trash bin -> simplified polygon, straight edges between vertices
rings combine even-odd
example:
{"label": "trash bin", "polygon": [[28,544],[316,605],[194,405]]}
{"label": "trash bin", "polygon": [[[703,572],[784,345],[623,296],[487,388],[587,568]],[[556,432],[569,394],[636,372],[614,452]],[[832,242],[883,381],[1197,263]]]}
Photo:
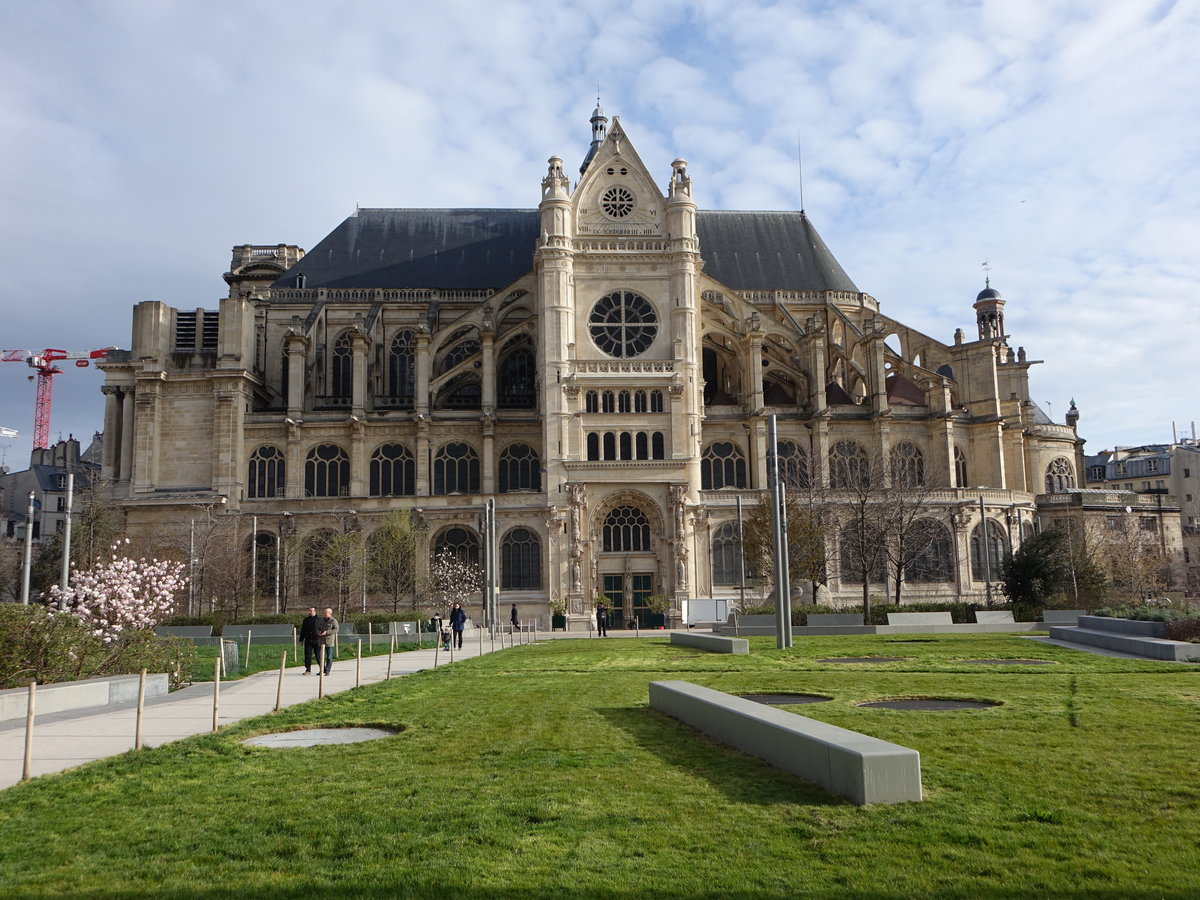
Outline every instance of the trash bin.
{"label": "trash bin", "polygon": [[402,623],[402,633],[405,635],[409,635],[411,632],[411,628],[409,623]]}

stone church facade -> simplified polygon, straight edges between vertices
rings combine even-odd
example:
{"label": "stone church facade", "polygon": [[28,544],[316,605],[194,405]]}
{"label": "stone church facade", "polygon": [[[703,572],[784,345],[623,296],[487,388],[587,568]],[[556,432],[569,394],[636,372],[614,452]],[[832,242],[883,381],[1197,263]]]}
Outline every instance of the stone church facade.
{"label": "stone church facade", "polygon": [[[238,246],[225,279],[230,289],[216,310],[181,310],[155,300],[135,306],[131,350],[111,353],[106,363],[104,473],[133,531],[149,533],[192,516],[202,504],[245,522],[263,549],[319,539],[352,518],[368,534],[390,509],[407,508],[420,529],[419,568],[437,548],[481,559],[480,512],[486,498],[495,499],[501,600],[539,618],[560,606],[580,626],[602,593],[627,621],[665,598],[676,622],[691,598],[740,596],[736,508],[756,505],[767,484],[767,418],[776,415],[781,472],[806,472],[817,495],[836,495],[828,461],[877,454],[929,485],[938,538],[904,585],[906,599],[982,597],[981,546],[1009,552],[1035,527],[1038,495],[1075,486],[1082,465],[1074,418],[1056,425],[1029,398],[1027,356],[1007,345],[1001,296],[989,287],[975,300],[977,335],[940,342],[889,317],[845,273],[803,212],[701,212],[685,160],[673,160],[664,192],[620,126],[595,110],[591,147],[574,185],[556,156],[539,184],[537,209],[358,209],[308,253],[293,245]],[[831,566],[827,598],[857,600],[862,588]],[[287,563],[297,569],[283,605],[306,604],[303,552]],[[828,537],[830,559],[839,557],[836,529]]]}

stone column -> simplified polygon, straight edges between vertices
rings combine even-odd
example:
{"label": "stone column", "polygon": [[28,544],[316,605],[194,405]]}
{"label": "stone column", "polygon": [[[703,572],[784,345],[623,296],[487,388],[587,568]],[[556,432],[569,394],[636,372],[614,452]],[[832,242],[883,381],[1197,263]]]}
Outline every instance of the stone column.
{"label": "stone column", "polygon": [[133,462],[134,434],[134,416],[135,394],[134,389],[130,387],[125,389],[122,396],[121,414],[119,481],[127,485],[131,482]]}
{"label": "stone column", "polygon": [[[429,463],[430,449],[429,428],[430,424],[427,413],[423,415],[418,414],[417,425],[416,452],[415,466],[416,494],[420,496],[430,496],[430,468]],[[427,390],[423,393],[418,394],[419,397],[427,397]]]}
{"label": "stone column", "polygon": [[[418,416],[428,416],[429,410],[430,353],[430,336],[426,325],[422,322],[419,326],[416,335],[415,386],[414,407]],[[418,472],[422,463],[418,462]]]}
{"label": "stone column", "polygon": [[356,329],[351,331],[350,336],[352,347],[352,382],[351,415],[361,418],[365,414],[367,367],[367,354],[371,341],[370,337],[362,331],[357,329],[357,322]]}
{"label": "stone column", "polygon": [[286,347],[286,357],[288,369],[288,384],[287,413],[289,418],[298,421],[302,415],[305,396],[305,358],[309,342],[302,334],[290,333],[285,337]]}
{"label": "stone column", "polygon": [[110,483],[115,482],[118,476],[117,466],[120,443],[120,408],[119,389],[114,385],[105,385],[100,389],[105,398],[104,427],[104,440],[102,452],[102,466],[101,477],[103,481]]}
{"label": "stone column", "polygon": [[484,495],[490,496],[496,492],[496,463],[495,440],[495,418],[485,414],[482,418],[481,491]]}

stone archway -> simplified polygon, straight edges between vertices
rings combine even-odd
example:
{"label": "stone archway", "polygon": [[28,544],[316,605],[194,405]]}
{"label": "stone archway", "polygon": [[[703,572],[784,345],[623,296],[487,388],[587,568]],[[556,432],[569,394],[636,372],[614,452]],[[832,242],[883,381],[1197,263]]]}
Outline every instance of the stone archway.
{"label": "stone archway", "polygon": [[659,503],[642,491],[622,490],[609,495],[596,505],[592,523],[590,548],[592,561],[590,577],[593,598],[603,594],[609,601],[611,627],[622,628],[636,621],[640,627],[650,627],[654,615],[646,602],[651,596],[667,593],[670,552],[665,533],[666,523]]}

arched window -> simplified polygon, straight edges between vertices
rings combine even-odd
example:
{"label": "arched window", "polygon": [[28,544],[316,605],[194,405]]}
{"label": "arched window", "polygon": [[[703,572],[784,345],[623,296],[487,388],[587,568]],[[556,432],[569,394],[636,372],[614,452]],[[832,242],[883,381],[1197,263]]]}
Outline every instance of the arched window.
{"label": "arched window", "polygon": [[705,450],[701,463],[702,490],[716,490],[728,487],[744,488],[746,484],[746,467],[744,457],[740,449],[730,442],[715,442]]}
{"label": "arched window", "polygon": [[973,581],[984,582],[988,575],[993,583],[1001,579],[1001,568],[1008,554],[1008,540],[1004,528],[995,520],[987,519],[987,549],[988,567],[986,571],[981,546],[982,531],[978,523],[973,530],[970,541],[971,564]]}
{"label": "arched window", "polygon": [[1076,486],[1071,463],[1066,458],[1060,457],[1051,462],[1046,471],[1045,479],[1046,493],[1061,493]]}
{"label": "arched window", "polygon": [[395,336],[392,342],[388,358],[388,393],[391,404],[407,408],[413,406],[415,383],[415,359],[413,334],[409,331],[402,331]]}
{"label": "arched window", "polygon": [[891,474],[894,486],[902,488],[916,488],[925,486],[925,466],[923,453],[919,447],[911,442],[900,442],[891,450]]}
{"label": "arched window", "polygon": [[845,489],[869,486],[871,480],[869,462],[866,452],[860,444],[854,441],[842,441],[835,444],[830,453],[829,464],[830,486],[835,489]]}
{"label": "arched window", "polygon": [[960,447],[954,446],[954,459],[955,487],[964,488],[968,486],[968,478],[967,459]]}
{"label": "arched window", "polygon": [[636,435],[636,447],[635,451],[637,460],[649,460],[648,439],[647,432],[638,432]]}
{"label": "arched window", "polygon": [[600,459],[600,435],[594,432],[590,432],[587,436],[587,459],[590,461],[596,461]]}
{"label": "arched window", "polygon": [[499,371],[499,392],[498,405],[502,408],[533,408],[536,404],[536,367],[533,353],[528,348],[522,347],[508,354],[501,363]]}
{"label": "arched window", "polygon": [[478,565],[480,558],[480,539],[474,532],[460,526],[451,526],[442,531],[435,542],[434,549],[434,558],[445,554],[453,557],[461,563]]}
{"label": "arched window", "polygon": [[540,491],[540,461],[537,453],[531,446],[521,443],[510,444],[501,454],[499,461],[499,492],[530,491]]}
{"label": "arched window", "polygon": [[905,567],[905,577],[909,582],[920,583],[948,582],[953,580],[954,562],[950,533],[944,524],[932,519],[920,519],[913,523],[906,538],[913,551]]}
{"label": "arched window", "polygon": [[470,329],[462,329],[451,338],[449,343],[454,344],[444,354],[438,368],[438,374],[445,374],[466,360],[474,356],[480,352],[480,342],[472,333]]}
{"label": "arched window", "polygon": [[606,460],[613,460],[617,459],[616,442],[616,435],[612,432],[606,432],[603,436],[603,458]]}
{"label": "arched window", "polygon": [[349,496],[349,460],[344,450],[336,444],[326,443],[314,446],[307,454],[305,469],[305,494],[310,497],[330,497]]}
{"label": "arched window", "polygon": [[647,395],[645,391],[639,390],[633,394],[634,404],[634,413],[644,413],[648,411],[647,399]]}
{"label": "arched window", "polygon": [[663,396],[662,392],[658,390],[650,391],[650,412],[655,413],[660,413],[664,411],[663,400]]}
{"label": "arched window", "polygon": [[254,451],[249,460],[246,493],[247,498],[252,499],[283,497],[285,492],[285,459],[281,451],[276,447],[267,445],[259,447]]}
{"label": "arched window", "polygon": [[620,459],[625,460],[629,460],[633,459],[632,441],[632,435],[628,432],[623,432],[619,434]]}
{"label": "arched window", "polygon": [[330,383],[329,396],[334,399],[347,400],[351,398],[353,386],[352,375],[352,366],[353,352],[349,332],[342,332],[335,341],[331,358]]}
{"label": "arched window", "polygon": [[439,393],[438,404],[439,408],[460,409],[476,409],[481,407],[482,392],[480,379],[474,373],[464,372],[451,378]]}
{"label": "arched window", "polygon": [[613,413],[615,410],[615,396],[613,391],[603,391],[601,397],[601,402],[602,412],[607,413]]}
{"label": "arched window", "polygon": [[863,583],[864,559],[868,583],[882,583],[885,579],[883,554],[876,550],[882,540],[877,528],[868,527],[865,532],[861,532],[855,523],[849,523],[840,530],[839,535],[841,574],[843,582],[858,584]]}
{"label": "arched window", "polygon": [[647,518],[641,510],[633,506],[621,506],[613,509],[608,515],[604,523],[602,535],[604,552],[642,552],[650,550],[650,526]]}
{"label": "arched window", "polygon": [[619,413],[627,413],[631,412],[631,406],[632,398],[630,392],[626,390],[618,391],[617,400]]}
{"label": "arched window", "polygon": [[653,432],[651,436],[652,444],[652,459],[664,459],[664,437],[662,432]]}
{"label": "arched window", "polygon": [[588,413],[595,413],[599,412],[599,397],[598,392],[594,391],[587,391],[585,395],[585,411]]}
{"label": "arched window", "polygon": [[507,590],[537,590],[541,589],[540,541],[535,533],[525,528],[514,528],[505,535],[501,543],[501,588]]}
{"label": "arched window", "polygon": [[459,442],[445,444],[435,456],[433,471],[433,495],[466,494],[479,494],[480,472],[479,458],[475,450],[468,444]]}
{"label": "arched window", "polygon": [[739,585],[741,581],[741,545],[736,522],[726,522],[719,527],[713,535],[711,548],[712,566],[712,579],[714,585]]}
{"label": "arched window", "polygon": [[807,452],[793,441],[781,441],[777,443],[778,477],[783,484],[790,488],[809,488],[811,484]]}
{"label": "arched window", "polygon": [[415,494],[415,463],[413,455],[404,445],[396,443],[388,443],[380,446],[373,455],[370,462],[370,495],[375,497],[384,496],[409,496]]}

